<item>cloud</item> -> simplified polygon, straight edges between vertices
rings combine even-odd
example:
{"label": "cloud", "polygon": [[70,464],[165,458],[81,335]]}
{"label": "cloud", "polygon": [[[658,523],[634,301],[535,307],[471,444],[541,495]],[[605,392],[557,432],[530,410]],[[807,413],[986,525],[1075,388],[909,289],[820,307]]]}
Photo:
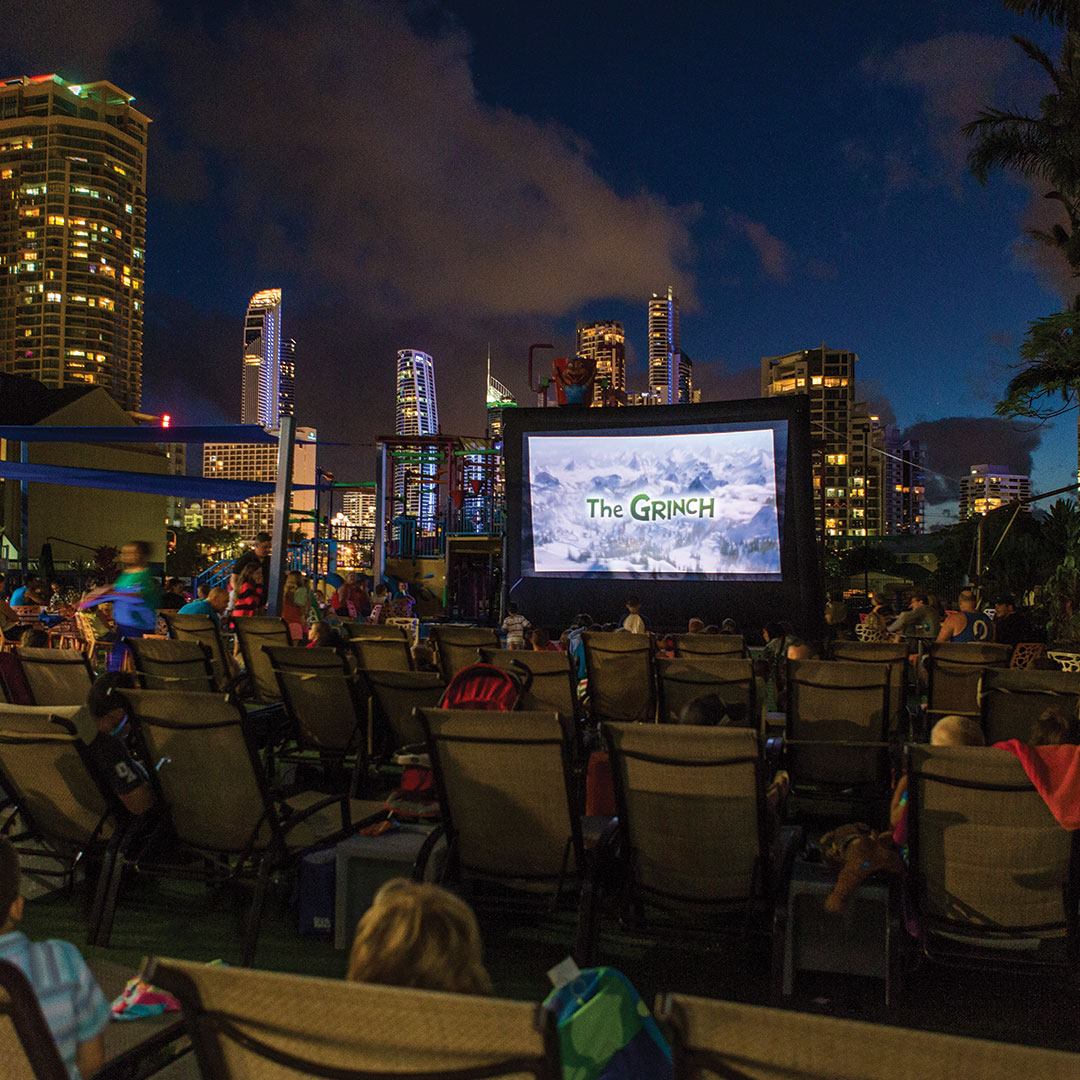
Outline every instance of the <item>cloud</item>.
{"label": "cloud", "polygon": [[[150,163],[162,192],[178,201],[198,200],[209,188],[229,220],[230,256],[250,272],[279,273],[282,266],[343,300],[387,313],[566,314],[595,299],[641,299],[661,283],[674,282],[688,309],[694,305],[690,227],[696,208],[676,207],[650,191],[618,191],[599,173],[591,148],[571,130],[482,102],[473,83],[469,39],[433,10],[422,34],[408,20],[409,7],[382,0],[299,0],[258,8],[246,6],[210,31],[183,9],[158,9],[148,0],[122,0],[120,12],[93,25],[89,52],[79,44],[80,18],[58,0],[38,0],[32,27],[0,49],[61,67],[77,55],[82,68],[103,64],[104,55],[152,57],[165,88],[153,132]],[[165,170],[153,164],[159,146]]]}
{"label": "cloud", "polygon": [[861,65],[863,71],[885,82],[910,88],[920,93],[932,141],[954,177],[965,169],[968,143],[959,129],[996,98],[1005,85],[1011,89],[1026,81],[1027,72],[1019,52],[1010,39],[971,32],[952,32],[921,42],[902,46],[890,54],[866,57]]}
{"label": "cloud", "polygon": [[[374,0],[299,0],[273,20],[259,14],[236,18],[216,40],[197,36],[171,82],[190,131],[209,161],[242,160],[225,190],[252,252],[268,268],[299,259],[305,272],[370,305],[411,313],[453,312],[464,307],[481,315],[564,314],[595,298],[639,299],[669,280],[692,305],[690,224],[695,210],[673,207],[651,192],[619,193],[599,174],[590,147],[572,131],[481,102],[473,82],[467,37],[452,28],[421,36],[407,21],[403,8]],[[267,211],[267,193],[273,192],[275,213]]]}
{"label": "cloud", "polygon": [[967,473],[973,464],[990,463],[1005,466],[1017,473],[1031,475],[1034,452],[1042,442],[1042,429],[1039,425],[989,417],[958,416],[931,421],[920,421],[905,431],[903,437],[917,439],[925,444],[928,457],[926,499],[928,504],[952,503],[958,499],[960,478]]}
{"label": "cloud", "polygon": [[[58,70],[75,78],[100,78],[114,52],[133,38],[137,31],[156,23],[160,7],[152,0],[108,0],[39,0],[31,4],[23,0],[0,0],[0,24],[5,28],[0,43],[0,62],[6,66],[0,75],[37,74]],[[32,70],[16,70],[19,64],[28,62],[38,65]]]}
{"label": "cloud", "polygon": [[1074,276],[1068,262],[1061,251],[1042,242],[1029,235],[1030,230],[1049,231],[1053,225],[1066,223],[1060,203],[1044,198],[1047,187],[1043,182],[1029,179],[1024,181],[1031,193],[1031,199],[1021,216],[1021,225],[1025,231],[1023,236],[1016,241],[1015,250],[1021,260],[1033,268],[1044,287],[1060,296],[1067,302],[1072,302],[1080,292],[1080,279]]}
{"label": "cloud", "polygon": [[[911,89],[918,93],[932,146],[940,160],[937,168],[919,167],[917,147],[891,147],[881,155],[887,189],[902,190],[919,185],[944,184],[959,196],[972,142],[963,135],[961,128],[989,106],[1003,107],[1026,113],[1036,110],[1039,98],[1049,90],[1049,79],[1009,38],[966,32],[955,32],[901,47],[888,55],[867,57],[861,62],[863,71],[883,82]],[[1064,220],[1060,205],[1043,198],[1048,187],[1042,182],[1006,172],[1013,181],[1027,188],[1031,197],[1019,220],[1025,234],[1016,244],[1017,257],[1033,267],[1045,287],[1071,302],[1080,288],[1060,253],[1026,235],[1030,229],[1044,230]],[[864,142],[852,140],[841,149],[846,159],[857,171],[866,172],[876,155]]]}
{"label": "cloud", "polygon": [[790,280],[793,270],[800,269],[808,276],[821,280],[832,280],[838,277],[838,269],[834,264],[819,258],[800,258],[785,241],[773,234],[765,224],[738,212],[727,212],[727,226],[731,232],[749,242],[755,253],[762,271],[771,280],[783,283]]}
{"label": "cloud", "polygon": [[763,223],[755,221],[741,213],[729,213],[728,218],[728,226],[733,232],[749,241],[756,254],[762,270],[769,279],[781,282],[789,281],[793,256],[791,250],[785,242],[771,233]]}

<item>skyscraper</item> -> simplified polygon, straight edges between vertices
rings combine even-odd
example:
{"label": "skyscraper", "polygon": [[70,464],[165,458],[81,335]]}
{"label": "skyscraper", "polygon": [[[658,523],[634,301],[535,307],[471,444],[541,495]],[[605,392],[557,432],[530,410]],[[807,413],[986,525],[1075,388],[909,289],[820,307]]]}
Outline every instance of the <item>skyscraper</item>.
{"label": "skyscraper", "polygon": [[400,349],[397,356],[396,399],[396,419],[395,430],[397,435],[433,435],[438,433],[439,427],[433,360],[429,354],[415,349]]}
{"label": "skyscraper", "polygon": [[[1030,476],[1012,473],[1007,465],[979,464],[970,466],[969,474],[961,478],[960,485],[959,520],[964,521],[976,516],[984,515],[1001,506],[1029,498],[1031,493]],[[1022,507],[1026,512],[1031,512],[1031,502],[1023,502]]]}
{"label": "skyscraper", "polygon": [[295,416],[295,387],[297,342],[292,338],[284,338],[282,342],[281,359],[279,382],[279,416]]}
{"label": "skyscraper", "polygon": [[815,513],[818,536],[833,540],[844,539],[851,529],[866,528],[850,511],[864,508],[865,483],[856,482],[860,475],[852,470],[849,459],[851,454],[852,420],[856,405],[854,392],[856,353],[846,350],[830,349],[823,344],[819,347],[780,356],[763,357],[761,361],[761,394],[766,397],[805,393],[810,397],[812,462]]}
{"label": "skyscraper", "polygon": [[679,306],[673,287],[669,284],[666,295],[654,293],[648,303],[648,383],[650,394],[657,403],[675,404],[678,399],[678,363],[676,356],[680,351]]}
{"label": "skyscraper", "polygon": [[[282,334],[282,289],[268,289],[255,293],[249,303],[244,324],[241,423],[258,424],[267,428],[277,428],[279,417],[283,414],[282,405],[283,364],[285,344]],[[289,357],[288,402],[291,416],[293,370],[292,357]]]}
{"label": "skyscraper", "polygon": [[22,76],[0,82],[0,371],[32,377],[52,387],[91,384],[104,387],[124,409],[136,411],[141,406],[148,118],[132,107],[133,97],[108,81],[74,85],[54,74]]}
{"label": "skyscraper", "polygon": [[615,321],[601,321],[591,323],[579,324],[577,328],[577,354],[596,361],[596,379],[593,392],[593,405],[603,404],[605,387],[618,395],[625,395],[626,380],[625,334],[622,323]]}
{"label": "skyscraper", "polygon": [[[203,475],[208,478],[256,481],[274,483],[277,477],[278,444],[205,443],[203,449]],[[201,506],[202,524],[209,528],[231,531],[248,541],[261,531],[269,531],[273,523],[273,494],[265,494],[238,502],[221,502],[207,499]],[[307,536],[313,535],[315,499],[311,486],[315,484],[316,472],[317,432],[313,428],[299,427],[294,430],[297,438],[293,467],[293,484],[306,486],[309,490],[293,491],[291,507],[294,515],[305,518],[296,527]]]}
{"label": "skyscraper", "polygon": [[[422,350],[402,349],[397,353],[395,433],[400,436],[437,436],[439,429],[433,358]],[[438,469],[437,450],[420,450],[414,467],[395,469],[395,517],[400,514],[415,518],[419,532],[433,532],[436,527],[436,480]]]}
{"label": "skyscraper", "polygon": [[885,530],[888,535],[919,535],[925,531],[925,483],[926,449],[920,440],[900,439],[899,431],[894,425],[886,428],[884,468]]}

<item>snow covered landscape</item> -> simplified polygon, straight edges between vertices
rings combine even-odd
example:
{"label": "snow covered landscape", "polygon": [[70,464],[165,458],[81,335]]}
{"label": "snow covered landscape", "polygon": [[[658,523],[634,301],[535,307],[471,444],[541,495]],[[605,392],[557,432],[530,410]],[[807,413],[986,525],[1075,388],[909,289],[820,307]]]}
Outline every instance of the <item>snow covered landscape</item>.
{"label": "snow covered landscape", "polygon": [[773,436],[772,429],[699,433],[616,435],[528,435],[528,474],[531,492],[533,569],[538,574],[588,573],[645,576],[706,575],[780,577],[780,559]]}

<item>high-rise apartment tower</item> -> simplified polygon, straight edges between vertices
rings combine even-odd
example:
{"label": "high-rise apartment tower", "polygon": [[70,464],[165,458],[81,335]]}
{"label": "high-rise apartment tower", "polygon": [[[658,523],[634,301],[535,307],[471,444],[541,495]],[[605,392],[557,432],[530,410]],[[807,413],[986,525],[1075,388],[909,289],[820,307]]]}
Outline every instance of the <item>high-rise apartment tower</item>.
{"label": "high-rise apartment tower", "polygon": [[[400,436],[426,436],[439,434],[439,425],[433,359],[428,353],[414,349],[400,349],[397,355],[395,433]],[[424,533],[435,531],[437,499],[435,489],[438,469],[437,452],[433,449],[421,451],[414,467],[402,467],[395,472],[395,517],[400,513],[415,518],[418,529]]]}
{"label": "high-rise apartment tower", "polygon": [[577,328],[577,354],[596,361],[596,377],[593,393],[593,405],[603,404],[606,389],[624,397],[626,389],[626,368],[625,335],[623,325],[616,321],[602,321],[579,324]]}
{"label": "high-rise apartment tower", "polygon": [[276,429],[281,415],[294,415],[295,341],[282,337],[282,289],[261,290],[251,297],[245,318],[243,352],[241,422]]}
{"label": "high-rise apartment tower", "polygon": [[30,77],[22,76],[0,81],[0,371],[29,376],[53,387],[91,384],[104,387],[124,409],[135,411],[141,406],[145,259],[147,133],[150,120],[132,106],[133,97],[108,81],[74,84],[53,74]]}
{"label": "high-rise apartment tower", "polygon": [[677,402],[679,374],[680,335],[679,320],[679,304],[673,288],[669,284],[666,295],[654,293],[648,303],[648,383],[650,395],[655,402],[672,404]]}

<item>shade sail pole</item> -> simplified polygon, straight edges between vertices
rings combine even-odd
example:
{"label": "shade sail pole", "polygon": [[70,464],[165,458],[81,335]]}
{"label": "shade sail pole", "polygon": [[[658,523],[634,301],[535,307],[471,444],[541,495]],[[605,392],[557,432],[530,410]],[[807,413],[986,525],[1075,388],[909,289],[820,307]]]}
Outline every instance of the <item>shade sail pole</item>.
{"label": "shade sail pole", "polygon": [[288,549],[290,512],[295,445],[294,440],[295,418],[291,416],[282,416],[279,421],[280,425],[272,530],[272,545],[270,579],[268,586],[268,615],[280,615],[282,587],[287,568],[286,564]]}

